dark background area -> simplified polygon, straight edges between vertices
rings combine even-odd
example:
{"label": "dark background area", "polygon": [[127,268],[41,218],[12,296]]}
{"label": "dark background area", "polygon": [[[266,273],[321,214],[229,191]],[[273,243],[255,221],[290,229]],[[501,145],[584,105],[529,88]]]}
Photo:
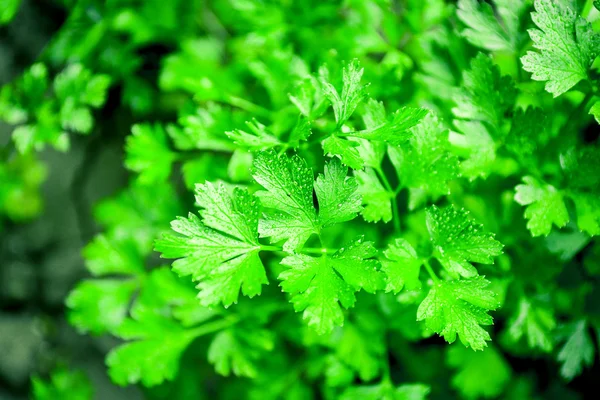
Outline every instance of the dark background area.
{"label": "dark background area", "polygon": [[[98,117],[98,128],[89,136],[73,136],[71,151],[60,153],[48,148],[38,155],[48,168],[48,178],[43,185],[44,211],[40,217],[28,223],[17,224],[6,221],[0,235],[0,400],[29,398],[30,375],[39,374],[43,376],[58,363],[63,362],[75,368],[83,369],[92,380],[96,399],[134,399],[143,397],[135,387],[120,388],[110,383],[104,364],[105,353],[114,345],[113,338],[79,335],[67,322],[64,313],[64,299],[75,282],[86,276],[81,253],[82,248],[98,230],[92,217],[93,206],[101,199],[114,194],[127,183],[127,174],[122,165],[123,141],[126,134],[114,121],[120,116],[111,115],[111,102],[118,102],[119,95],[112,94],[104,110]],[[18,76],[33,63],[64,20],[63,10],[46,1],[24,0],[16,17],[9,25],[0,28],[0,86]],[[5,145],[9,140],[10,128],[0,122],[0,144]]]}

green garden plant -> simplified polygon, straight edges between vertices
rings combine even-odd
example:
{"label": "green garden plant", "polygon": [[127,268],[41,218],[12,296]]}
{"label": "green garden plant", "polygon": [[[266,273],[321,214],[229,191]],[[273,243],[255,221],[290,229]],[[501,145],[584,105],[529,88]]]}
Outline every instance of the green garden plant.
{"label": "green garden plant", "polygon": [[[97,116],[109,97],[125,115],[124,166],[132,173],[128,188],[95,206],[94,216],[103,229],[82,251],[89,277],[75,285],[65,302],[68,322],[83,334],[114,336],[120,340],[106,355],[107,372],[115,385],[140,385],[148,398],[297,399],[384,399],[571,398],[579,389],[568,384],[595,363],[599,326],[600,230],[600,77],[595,66],[600,50],[600,13],[590,1],[550,0],[443,1],[439,0],[256,1],[252,0],[65,2],[68,19],[36,63],[0,93],[0,118],[15,126],[0,165],[0,215],[18,221],[42,211],[37,189],[45,173],[35,156],[46,144],[66,152],[73,134],[103,135],[104,121]],[[92,390],[82,377],[60,368],[49,382],[34,378],[34,397],[44,400],[56,392],[88,398]],[[546,364],[549,382],[543,383],[536,370],[518,369],[529,360]],[[150,52],[160,58],[155,71],[145,74]],[[32,209],[16,207],[14,201],[33,203]]]}

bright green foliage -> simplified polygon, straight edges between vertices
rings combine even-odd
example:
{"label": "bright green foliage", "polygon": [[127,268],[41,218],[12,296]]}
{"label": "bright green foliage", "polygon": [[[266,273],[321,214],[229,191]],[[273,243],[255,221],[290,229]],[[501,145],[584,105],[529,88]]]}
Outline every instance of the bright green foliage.
{"label": "bright green foliage", "polygon": [[174,215],[180,214],[182,209],[174,190],[170,185],[162,183],[156,183],[150,186],[144,185],[132,185],[126,190],[109,199],[101,201],[95,208],[94,213],[96,219],[106,231],[106,235],[119,241],[124,239],[134,242],[141,253],[146,254],[150,253],[153,242],[157,236],[168,228],[168,224]]}
{"label": "bright green foliage", "polygon": [[0,119],[8,123],[16,126],[11,137],[20,153],[26,153],[34,149],[38,150],[49,144],[61,151],[66,151],[69,147],[68,132],[84,134],[89,134],[93,128],[94,120],[91,108],[97,108],[105,104],[107,91],[110,84],[110,78],[105,75],[94,75],[80,64],[73,64],[57,75],[51,84],[47,67],[39,63],[33,65],[21,78],[10,85],[2,87],[0,94]]}
{"label": "bright green foliage", "polygon": [[[252,151],[264,150],[282,145],[278,138],[269,133],[264,125],[255,120],[251,122],[246,122],[249,132],[238,129],[227,133],[228,137],[237,145]],[[296,134],[299,138],[294,140],[304,139],[305,140],[308,135],[297,131]],[[304,130],[305,128],[299,126],[298,130]]]}
{"label": "bright green foliage", "polygon": [[541,109],[530,107],[525,110],[518,109],[513,116],[511,128],[505,139],[506,143],[506,148],[518,161],[522,165],[535,171],[538,167],[540,160],[540,154],[537,152],[547,144],[549,137],[550,125],[550,119]]}
{"label": "bright green foliage", "polygon": [[[12,126],[0,132],[0,232],[19,236],[0,240],[2,290],[12,285],[22,263],[40,265],[43,279],[27,279],[37,285],[47,281],[49,247],[40,247],[49,234],[16,225],[40,214],[44,205],[40,192],[49,162],[52,182],[43,188],[54,208],[56,194],[70,185],[68,213],[77,216],[79,234],[56,243],[88,241],[82,253],[88,276],[74,285],[66,303],[68,321],[80,332],[100,337],[111,379],[119,385],[139,384],[148,398],[285,400],[314,399],[409,399],[442,398],[563,399],[587,384],[594,355],[593,332],[597,332],[600,216],[600,157],[597,134],[599,78],[593,67],[598,49],[597,14],[590,1],[552,0],[448,0],[244,1],[55,1],[67,18],[32,66],[0,91],[0,118]],[[114,186],[96,185],[98,176],[113,176],[114,142],[124,142],[124,163],[131,177],[128,188],[93,207],[98,228],[85,219],[87,203]],[[54,168],[57,158],[49,147],[67,151],[71,133],[82,134],[73,146],[76,174]],[[45,340],[54,344],[52,317],[43,316]],[[0,8],[0,25],[13,16],[16,2]],[[70,227],[71,219],[55,221],[51,208],[47,220]],[[533,379],[545,363],[543,374],[552,385]],[[435,334],[462,345],[442,346]],[[158,254],[173,261],[170,267],[162,266]],[[14,301],[10,289],[0,300]],[[524,364],[513,372],[514,360]]]}
{"label": "bright green foliage", "polygon": [[580,16],[579,16],[572,2],[565,0],[556,1],[548,0],[535,0],[535,10],[531,16],[538,29],[528,30],[534,45],[540,52],[530,51],[521,58],[524,69],[532,74],[532,79],[546,82],[545,89],[556,97],[566,92],[582,80],[589,80],[589,70],[600,49],[600,37],[592,29],[591,25]]}
{"label": "bright green foliage", "polygon": [[76,327],[81,332],[89,332],[93,334],[100,334],[108,332],[114,333],[119,326],[121,325],[127,314],[130,300],[137,287],[137,283],[133,280],[103,279],[105,280],[91,280],[80,283],[70,294],[66,301],[66,305],[72,310],[69,316],[69,322]]}
{"label": "bright green foliage", "polygon": [[381,183],[375,171],[371,168],[367,168],[363,171],[355,171],[355,176],[359,186],[358,191],[361,195],[364,207],[361,213],[366,222],[376,222],[380,220],[384,222],[389,222],[392,218],[391,194],[388,191]]}
{"label": "bright green foliage", "polygon": [[269,237],[273,243],[285,240],[284,250],[296,250],[302,247],[311,235],[320,233],[322,228],[353,219],[361,209],[361,199],[357,192],[358,186],[354,178],[346,176],[348,171],[335,159],[326,164],[324,174],[319,176],[314,183],[314,187],[319,207],[318,215],[313,205],[313,174],[304,161],[296,155],[290,158],[272,152],[260,153],[253,166],[253,178],[266,190],[255,193],[261,200],[261,204],[269,210],[265,212],[259,226],[261,237]]}
{"label": "bright green foliage", "polygon": [[598,167],[600,164],[600,152],[597,147],[591,147],[578,151],[572,148],[566,153],[562,155],[561,162],[567,176],[569,188],[566,194],[574,203],[577,215],[577,222],[578,228],[592,236],[600,234],[600,180],[597,173]]}
{"label": "bright green foliage", "polygon": [[434,206],[427,210],[427,226],[434,248],[434,255],[450,274],[459,274],[465,277],[473,277],[478,273],[470,262],[475,262],[483,264],[493,264],[493,257],[502,254],[502,244],[494,239],[493,235],[485,232],[483,226],[472,221],[465,210],[458,210],[452,207],[441,209]]}
{"label": "bright green foliage", "polygon": [[586,232],[591,236],[600,235],[600,196],[596,193],[574,193],[569,196],[574,202],[577,213],[577,224],[580,230]]}
{"label": "bright green foliage", "polygon": [[180,281],[167,268],[157,268],[147,275],[142,289],[130,311],[130,317],[123,321],[114,334],[127,342],[111,350],[107,357],[106,361],[111,379],[119,385],[141,382],[146,386],[153,386],[174,378],[179,371],[179,361],[184,351],[197,337],[227,328],[237,322],[240,317],[213,320],[217,313],[208,311],[198,306],[194,290]]}
{"label": "bright green foliage", "polygon": [[139,320],[130,320],[122,326],[118,333],[120,337],[127,339],[135,339],[131,343],[117,347],[110,352],[106,359],[110,377],[116,384],[125,385],[138,382],[142,382],[145,386],[154,386],[164,381],[173,379],[177,372],[181,355],[185,349],[195,337],[194,335],[182,330],[176,325],[168,322],[155,315],[142,315]]}
{"label": "bright green foliage", "polygon": [[519,204],[527,206],[525,210],[525,218],[528,220],[527,227],[531,232],[533,236],[547,235],[550,233],[553,224],[559,227],[563,227],[569,220],[568,212],[566,208],[562,194],[554,187],[550,185],[542,183],[530,176],[523,177],[524,184],[517,185],[515,195],[515,199]]}
{"label": "bright green foliage", "polygon": [[105,236],[99,235],[83,250],[87,268],[95,277],[108,277],[104,279],[92,279],[80,282],[66,299],[66,304],[71,310],[68,321],[82,332],[89,332],[93,334],[112,333],[121,326],[127,315],[131,296],[139,286],[140,275],[145,270],[142,257],[134,242],[127,240],[110,240]]}
{"label": "bright green foliage", "polygon": [[520,297],[517,310],[511,319],[508,331],[508,339],[513,342],[519,341],[524,336],[529,347],[533,349],[538,349],[545,352],[549,352],[553,349],[554,343],[553,339],[550,333],[556,326],[556,322],[551,309],[543,304],[537,304],[524,297]]}
{"label": "bright green foliage", "polygon": [[427,328],[443,336],[449,343],[453,343],[457,336],[463,344],[477,350],[482,350],[487,346],[486,341],[491,340],[489,333],[479,325],[492,325],[492,317],[486,313],[490,310],[495,310],[499,305],[495,293],[486,288],[491,283],[482,277],[478,276],[473,278],[453,281],[442,281],[434,283],[428,294],[419,307],[417,314],[417,321],[425,321]]}
{"label": "bright green foliage", "polygon": [[589,111],[589,114],[593,115],[597,122],[600,124],[600,102],[596,101],[592,106]]}
{"label": "bright green foliage", "polygon": [[405,384],[395,388],[390,382],[385,382],[381,384],[370,386],[355,386],[350,388],[342,395],[341,399],[346,400],[360,399],[371,400],[425,400],[430,391],[428,386],[421,384]]}
{"label": "bright green foliage", "polygon": [[239,291],[250,297],[260,294],[262,285],[268,283],[262,263],[258,255],[260,248],[258,241],[258,201],[246,191],[235,187],[232,195],[227,192],[227,188],[222,184],[216,186],[208,183],[196,187],[196,200],[201,209],[200,215],[202,220],[191,213],[187,219],[182,217],[172,222],[172,228],[178,235],[166,234],[156,244],[156,249],[166,258],[179,258],[173,265],[175,271],[181,276],[191,275],[194,281],[198,281],[199,297],[203,305],[213,305],[222,302],[226,307],[238,301]]}
{"label": "bright green foliage", "polygon": [[326,138],[322,143],[323,149],[326,155],[332,156],[337,155],[344,164],[356,170],[362,169],[364,164],[359,152],[357,148],[358,144],[357,142],[344,139],[334,134]]}
{"label": "bright green foliage", "polygon": [[500,395],[508,384],[511,378],[511,370],[509,365],[499,352],[493,346],[482,352],[472,352],[455,345],[448,350],[447,357],[447,362],[452,368],[456,368],[457,372],[452,379],[452,385],[468,399],[487,398],[495,398]]}
{"label": "bright green foliage", "polygon": [[365,242],[361,237],[340,248],[333,256],[325,254],[320,257],[313,257],[302,255],[289,256],[282,260],[281,264],[289,268],[280,274],[278,278],[282,281],[281,286],[284,291],[293,294],[291,298],[296,311],[303,311],[303,316],[316,331],[321,334],[331,331],[335,325],[342,326],[344,319],[341,307],[348,308],[354,306],[355,300],[354,292],[363,289],[368,292],[373,293],[382,287],[383,280],[381,275],[378,271],[378,261],[373,258],[377,253],[371,242]]}
{"label": "bright green foliage", "polygon": [[495,0],[494,2],[499,18],[495,16],[494,11],[491,5],[487,3],[480,3],[475,0],[459,0],[458,5],[457,16],[467,27],[461,34],[472,44],[477,47],[492,51],[515,51],[518,41],[520,16],[525,8],[526,2],[522,0]]}
{"label": "bright green foliage", "polygon": [[595,353],[595,348],[589,334],[587,324],[585,320],[581,320],[568,325],[563,333],[566,337],[566,341],[562,348],[559,352],[557,356],[558,361],[562,363],[560,372],[564,379],[570,380],[581,373],[583,368],[587,366],[591,366],[593,362]]}
{"label": "bright green foliage", "polygon": [[362,85],[360,81],[364,71],[360,66],[359,61],[355,59],[343,70],[343,86],[340,94],[336,89],[333,84],[328,81],[326,77],[323,77],[321,83],[323,87],[324,94],[331,103],[334,111],[335,119],[340,128],[352,115],[359,104],[363,101],[366,96],[366,85]]}
{"label": "bright green foliage", "polygon": [[233,372],[236,376],[243,376],[253,378],[257,376],[258,372],[256,362],[262,352],[274,350],[274,339],[272,333],[266,330],[262,330],[258,331],[254,330],[250,331],[234,328],[223,331],[216,335],[211,344],[208,350],[208,360],[215,366],[215,370],[221,375],[228,376]]}
{"label": "bright green foliage", "polygon": [[496,146],[488,130],[484,124],[478,121],[468,121],[456,120],[454,125],[462,132],[461,139],[461,146],[468,151],[468,156],[460,165],[461,174],[471,180],[481,177],[485,178],[490,174],[493,164],[496,159]]}
{"label": "bright green foliage", "polygon": [[[364,381],[370,381],[379,375],[382,365],[381,366],[382,356],[385,351],[385,338],[383,332],[383,324],[374,316],[366,314],[359,309],[355,321],[346,321],[343,327],[334,330],[327,345],[336,352],[330,361],[329,368],[347,371],[351,381],[356,376]],[[334,374],[329,373],[327,376],[331,382]]]}
{"label": "bright green foliage", "polygon": [[407,141],[410,137],[410,129],[418,125],[421,121],[428,113],[427,109],[419,108],[404,107],[392,114],[390,121],[385,121],[364,131],[356,132],[354,136],[366,139],[382,141],[395,145],[399,145]]}
{"label": "bright green foliage", "polygon": [[43,200],[40,193],[40,187],[47,175],[47,170],[46,165],[36,158],[34,154],[27,155],[19,155],[4,163],[0,163],[0,221],[4,215],[10,219],[16,221],[27,221],[39,215],[43,207]]}
{"label": "bright green foliage", "polygon": [[494,130],[499,129],[507,110],[513,106],[517,92],[509,76],[501,76],[499,69],[495,66],[490,58],[483,53],[479,53],[476,57],[471,60],[470,69],[463,72],[463,80],[464,90],[454,100],[457,106],[452,109],[455,116],[460,119],[474,120],[487,123]]}
{"label": "bright green foliage", "polygon": [[132,135],[127,138],[125,166],[129,169],[139,173],[139,181],[144,184],[149,184],[159,181],[165,181],[168,177],[171,171],[171,165],[175,159],[175,155],[169,148],[167,140],[167,136],[163,127],[159,125],[153,125],[145,124],[132,126]]}
{"label": "bright green foliage", "polygon": [[51,373],[49,382],[37,377],[32,377],[32,398],[35,400],[51,400],[59,398],[67,398],[75,400],[91,400],[93,397],[93,390],[90,382],[87,376],[82,371],[70,371],[63,367],[57,367]]}
{"label": "bright green foliage", "polygon": [[422,260],[418,257],[416,252],[409,242],[403,239],[396,239],[394,243],[389,246],[384,252],[386,259],[382,262],[383,266],[382,269],[386,275],[387,282],[386,291],[390,291],[397,293],[406,287],[407,290],[417,290],[421,288],[421,282],[419,279],[420,268],[422,264]]}
{"label": "bright green foliage", "polygon": [[448,131],[435,116],[428,116],[417,126],[412,130],[413,136],[406,146],[389,148],[390,158],[396,169],[400,178],[402,187],[410,189],[410,207],[415,208],[420,204],[419,197],[431,197],[436,198],[440,196],[449,194],[449,182],[458,176],[458,159],[449,151]]}
{"label": "bright green foliage", "polygon": [[22,0],[0,0],[0,26],[9,23],[14,17],[18,11]]}

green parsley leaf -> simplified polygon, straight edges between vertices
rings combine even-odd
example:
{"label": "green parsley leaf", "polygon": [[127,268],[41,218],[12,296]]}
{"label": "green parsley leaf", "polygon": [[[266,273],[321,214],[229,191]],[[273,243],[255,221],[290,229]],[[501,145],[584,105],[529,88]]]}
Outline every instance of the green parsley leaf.
{"label": "green parsley leaf", "polygon": [[392,120],[383,122],[376,126],[366,130],[355,132],[350,135],[365,139],[382,141],[394,145],[399,145],[406,142],[410,137],[410,130],[421,122],[425,116],[429,113],[428,109],[409,107],[403,107],[392,114]]}
{"label": "green parsley leaf", "polygon": [[526,205],[525,218],[528,219],[527,227],[531,232],[534,237],[542,235],[547,236],[550,232],[553,224],[560,228],[566,225],[569,220],[569,216],[564,202],[563,195],[554,186],[540,182],[536,179],[530,176],[523,177],[524,184],[516,185],[515,201],[522,205]]}
{"label": "green parsley leaf", "polygon": [[452,343],[456,340],[457,335],[463,344],[470,347],[474,350],[482,350],[487,346],[486,342],[491,340],[488,332],[479,325],[491,325],[493,321],[491,316],[486,313],[490,310],[495,310],[499,305],[495,293],[485,288],[491,283],[480,276],[468,279],[435,282],[426,297],[419,306],[417,313],[417,321],[425,321],[427,328],[443,336],[447,342]]}
{"label": "green parsley leaf", "polygon": [[106,75],[91,75],[93,73],[80,64],[72,64],[56,76],[53,84],[55,92],[61,103],[66,103],[69,99],[78,105],[84,105],[97,108],[101,106],[105,103],[110,82],[110,78]]}
{"label": "green parsley leaf", "polygon": [[364,160],[362,158],[358,149],[359,144],[358,142],[341,138],[333,134],[322,141],[323,150],[325,155],[334,156],[339,156],[343,164],[355,170],[359,170],[363,168],[364,164]]}
{"label": "green parsley leaf", "polygon": [[196,149],[203,150],[225,151],[230,152],[234,150],[231,140],[228,139],[225,133],[231,129],[231,119],[235,117],[228,113],[226,109],[216,104],[209,102],[204,106],[192,111],[184,112],[178,119],[179,126],[171,125],[167,125],[167,132],[173,141],[176,149],[183,150],[192,150]]}
{"label": "green parsley leaf", "polygon": [[251,151],[258,151],[276,147],[282,144],[279,139],[267,131],[266,126],[260,123],[255,119],[254,120],[245,122],[250,132],[246,132],[242,130],[238,129],[226,132],[227,136],[237,145],[243,148],[245,148]]}
{"label": "green parsley leaf", "polygon": [[283,247],[287,252],[299,249],[312,234],[319,234],[322,228],[354,218],[361,209],[362,201],[358,192],[358,185],[353,177],[347,177],[347,171],[336,158],[325,165],[325,174],[319,176],[314,184],[314,188],[317,198],[319,209],[318,216],[313,201],[313,174],[304,161],[296,155],[290,158],[284,155],[280,156],[273,152],[259,153],[254,164],[253,178],[266,190],[256,192],[266,210],[259,226],[261,237],[270,237],[272,242],[286,240]]}
{"label": "green parsley leaf", "polygon": [[356,318],[356,322],[345,322],[343,327],[334,331],[328,344],[335,352],[335,358],[343,363],[343,366],[349,367],[351,371],[356,372],[359,378],[364,381],[369,381],[377,377],[381,367],[381,359],[386,349],[382,323],[374,316],[366,315],[362,313]]}
{"label": "green parsley leaf", "polygon": [[392,219],[392,215],[391,194],[386,190],[380,181],[375,171],[371,168],[367,168],[363,171],[353,171],[359,186],[358,190],[362,197],[362,200],[365,206],[360,213],[367,222],[377,222],[381,220],[387,223]]}
{"label": "green parsley leaf", "polygon": [[404,288],[410,291],[421,289],[421,282],[419,279],[419,274],[422,263],[415,250],[409,242],[401,238],[397,238],[384,252],[386,260],[382,261],[382,270],[386,275],[386,283],[387,281],[386,292],[398,293]]}
{"label": "green parsley leaf", "polygon": [[84,248],[83,253],[87,269],[96,277],[111,276],[116,276],[120,278],[84,280],[78,284],[68,296],[65,303],[69,309],[68,320],[81,332],[91,332],[92,334],[113,333],[120,327],[127,315],[131,298],[140,285],[140,277],[144,272],[144,260],[135,242],[129,239],[113,238],[100,234]]}
{"label": "green parsley leaf", "polygon": [[89,332],[96,335],[108,332],[113,333],[121,326],[127,315],[131,298],[138,287],[138,283],[134,280],[100,279],[81,281],[70,293],[65,302],[66,306],[70,309],[68,316],[69,321],[81,333]]}
{"label": "green parsley leaf", "polygon": [[480,52],[476,57],[471,60],[471,69],[463,72],[463,90],[454,98],[456,105],[452,110],[455,116],[460,119],[474,120],[488,123],[495,131],[499,130],[504,119],[507,111],[513,107],[517,93],[511,78],[507,76],[501,76],[499,69],[493,63],[490,57]]}
{"label": "green parsley leaf", "polygon": [[502,394],[504,390],[509,383],[511,378],[511,370],[509,365],[496,348],[492,346],[481,352],[473,352],[455,345],[450,347],[447,354],[447,362],[449,366],[458,369],[452,379],[452,386],[462,394],[467,399],[494,398]]}
{"label": "green parsley leaf", "polygon": [[202,221],[191,212],[187,219],[180,217],[172,223],[172,228],[177,234],[166,233],[156,243],[156,250],[161,252],[163,258],[178,258],[173,264],[173,270],[181,276],[191,275],[194,281],[199,281],[198,285],[200,302],[204,305],[214,305],[218,303],[228,306],[237,302],[240,289],[244,295],[252,297],[261,293],[261,285],[268,283],[263,265],[258,255],[260,248],[257,238],[259,205],[255,198],[246,191],[238,188],[233,189],[233,195],[229,194],[223,184],[215,186],[211,183],[196,185],[196,202],[200,206]]}
{"label": "green parsley leaf", "polygon": [[22,0],[0,0],[0,26],[1,26],[10,22],[18,12]]}
{"label": "green parsley leaf", "polygon": [[481,177],[486,178],[489,174],[496,158],[496,146],[485,125],[478,121],[466,121],[456,120],[454,122],[456,126],[463,134],[460,139],[461,147],[468,149],[469,153],[467,159],[460,163],[460,168],[462,175],[467,177],[471,180]]}
{"label": "green parsley leaf", "polygon": [[312,121],[321,115],[329,105],[329,102],[322,88],[322,86],[316,78],[312,76],[309,76],[299,81],[292,92],[288,94],[289,99],[296,108],[300,111],[301,115]]}
{"label": "green parsley leaf", "polygon": [[472,221],[468,216],[468,211],[463,209],[458,210],[453,207],[441,208],[433,206],[427,210],[426,217],[427,226],[434,248],[434,255],[447,271],[455,275],[461,275],[465,277],[472,277],[478,274],[471,262],[475,262],[483,264],[493,264],[493,257],[502,254],[503,245],[494,239],[494,235],[485,232],[483,226]]}
{"label": "green parsley leaf", "polygon": [[148,310],[141,310],[134,314],[134,319],[127,319],[118,330],[119,337],[132,341],[112,349],[107,356],[106,361],[112,381],[121,386],[139,382],[148,387],[157,385],[166,380],[172,380],[178,372],[180,358],[183,352],[197,336],[193,331],[185,330],[177,323],[168,318]]}
{"label": "green parsley leaf", "polygon": [[135,242],[129,239],[113,238],[108,237],[103,234],[99,234],[83,250],[86,268],[95,276],[112,275],[134,275],[144,272],[144,267],[143,258],[138,249]]}
{"label": "green parsley leaf", "polygon": [[341,306],[347,309],[354,306],[355,300],[355,292],[363,289],[368,292],[373,293],[382,287],[383,283],[382,275],[378,270],[379,263],[375,258],[377,251],[370,242],[364,242],[362,238],[358,238],[341,248],[331,256],[326,254],[317,258],[299,254],[286,257],[280,263],[287,267],[278,277],[281,281],[281,286],[284,291],[291,294],[291,299],[297,312],[303,311],[303,317],[318,334],[324,334],[330,332],[334,327],[343,325],[344,318]]}
{"label": "green parsley leaf", "polygon": [[519,163],[528,168],[537,170],[540,158],[539,151],[549,140],[550,125],[551,121],[548,117],[545,112],[538,108],[529,107],[524,111],[520,109],[515,110],[513,117],[510,131],[505,139],[506,149],[515,156]]}
{"label": "green parsley leaf", "polygon": [[592,106],[589,111],[589,114],[594,116],[595,120],[600,124],[600,101],[596,101]]}
{"label": "green parsley leaf", "polygon": [[208,350],[208,361],[215,365],[215,369],[220,375],[228,376],[232,373],[237,376],[243,376],[253,378],[257,376],[258,370],[256,362],[263,352],[267,352],[272,350],[274,346],[274,338],[273,333],[267,330],[245,329],[240,329],[236,327],[222,331],[214,337]]}
{"label": "green parsley leaf", "polygon": [[147,124],[139,124],[132,127],[132,135],[128,136],[126,140],[126,152],[125,165],[127,168],[140,174],[138,180],[143,184],[150,184],[167,180],[170,174],[172,164],[176,158],[176,154],[170,150],[164,127],[158,124],[153,125]]}
{"label": "green parsley leaf", "polygon": [[[407,145],[401,147],[389,146],[389,156],[400,178],[402,188],[418,189],[435,198],[450,193],[448,183],[458,176],[458,158],[449,152],[450,144],[448,140],[448,131],[435,116],[430,114],[423,119],[420,124],[412,129],[412,136]],[[413,210],[418,204],[412,197],[409,201]]]}
{"label": "green parsley leaf", "polygon": [[345,391],[340,398],[342,400],[353,400],[357,399],[370,400],[425,400],[430,391],[429,386],[422,384],[403,384],[397,387],[394,387],[391,382],[387,381],[376,385],[366,386],[352,386]]}
{"label": "green parsley leaf", "polygon": [[539,349],[545,352],[550,352],[554,345],[552,337],[552,331],[556,326],[556,322],[554,318],[553,311],[548,307],[540,303],[535,303],[523,296],[519,300],[518,306],[515,313],[509,320],[509,327],[507,332],[509,340],[514,343],[518,341],[523,337],[526,337],[529,348],[534,349]]}
{"label": "green parsley leaf", "polygon": [[587,325],[585,320],[580,320],[568,325],[564,333],[567,339],[564,345],[557,355],[557,360],[562,363],[560,371],[562,377],[568,380],[571,380],[580,374],[585,366],[591,366],[594,361],[595,348],[591,338],[587,330]]}
{"label": "green parsley leaf", "polygon": [[318,218],[320,226],[325,227],[354,219],[362,208],[362,199],[358,191],[358,184],[354,177],[347,176],[348,169],[343,167],[337,159],[333,159],[325,164],[324,173],[319,175],[315,181],[314,188],[317,197],[319,209]]}
{"label": "green parsley leaf", "polygon": [[33,400],[51,400],[61,398],[67,398],[75,400],[90,400],[94,397],[92,387],[88,377],[83,372],[75,370],[71,371],[63,367],[58,367],[51,372],[50,381],[44,381],[39,377],[35,376],[31,379],[33,395]]}
{"label": "green parsley leaf", "polygon": [[300,143],[306,141],[311,134],[311,126],[309,120],[302,115],[300,115],[294,127],[291,132],[288,140],[288,144],[293,148],[298,148],[300,145]]}
{"label": "green parsley leaf", "polygon": [[591,236],[600,235],[600,195],[597,193],[575,192],[568,195],[574,202],[577,215],[577,225],[580,230],[586,232]]}
{"label": "green parsley leaf", "polygon": [[277,242],[285,239],[284,249],[294,250],[300,248],[312,234],[318,232],[317,214],[313,204],[313,174],[304,161],[297,155],[290,158],[286,156],[279,156],[273,152],[265,152],[258,155],[253,165],[253,178],[266,190],[255,193],[261,200],[261,204],[268,209],[264,214],[260,227],[261,237],[270,237],[272,242]]}
{"label": "green parsley leaf", "polygon": [[[143,286],[130,311],[131,318],[127,318],[116,330],[114,334],[127,342],[111,350],[106,359],[111,379],[120,386],[139,382],[148,387],[160,384],[165,380],[173,380],[179,369],[179,361],[183,352],[196,337],[227,328],[237,321],[236,316],[208,322],[217,313],[201,308],[195,297],[196,292],[174,276],[167,267],[153,270],[143,281]],[[184,327],[197,324],[202,324],[189,329]]]}
{"label": "green parsley leaf", "polygon": [[593,31],[591,25],[579,15],[570,1],[535,0],[535,12],[531,14],[533,21],[539,29],[529,29],[530,36],[539,52],[530,51],[521,58],[524,69],[532,74],[532,79],[540,81],[546,81],[545,89],[555,97],[559,96],[570,89],[582,80],[589,79],[589,70],[600,49],[600,36]]}
{"label": "green parsley leaf", "polygon": [[494,11],[491,5],[487,3],[481,3],[476,0],[459,0],[458,4],[457,15],[460,20],[468,27],[460,33],[471,43],[477,47],[492,51],[515,51],[518,36],[519,20],[520,15],[525,7],[525,1],[497,0],[494,1],[500,18],[496,18]]}
{"label": "green parsley leaf", "polygon": [[340,95],[335,87],[326,79],[321,79],[321,83],[323,87],[323,91],[325,95],[331,103],[333,108],[335,117],[338,127],[341,127],[352,115],[357,107],[366,97],[366,85],[361,85],[360,81],[364,71],[357,59],[353,59],[343,70],[343,87]]}
{"label": "green parsley leaf", "polygon": [[90,133],[90,132],[93,127],[93,117],[89,109],[85,107],[77,107],[75,102],[71,99],[68,99],[62,106],[60,110],[60,118],[62,122],[62,128],[84,134]]}
{"label": "green parsley leaf", "polygon": [[[172,186],[166,183],[157,183],[150,185],[134,184],[114,197],[102,201],[95,207],[94,214],[95,218],[106,231],[106,236],[120,240],[126,239],[136,243],[140,254],[145,255],[151,252],[154,240],[163,232],[168,229],[168,225],[172,218],[182,212],[182,207]],[[102,250],[99,249],[98,254],[102,254]]]}

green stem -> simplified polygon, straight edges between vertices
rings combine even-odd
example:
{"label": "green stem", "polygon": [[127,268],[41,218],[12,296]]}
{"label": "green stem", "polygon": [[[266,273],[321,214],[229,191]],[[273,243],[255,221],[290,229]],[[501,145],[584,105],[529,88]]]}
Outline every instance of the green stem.
{"label": "green stem", "polygon": [[434,282],[438,283],[441,281],[435,273],[429,262],[429,260],[425,259],[423,261],[425,268],[430,276]]}
{"label": "green stem", "polygon": [[398,211],[397,194],[395,190],[393,190],[387,178],[381,168],[375,168],[376,173],[382,182],[392,201],[392,209],[394,230],[396,233],[400,232],[400,219]]}
{"label": "green stem", "polygon": [[385,383],[391,383],[391,377],[389,361],[389,355],[387,351],[383,353],[382,371],[382,382]]}
{"label": "green stem", "polygon": [[218,320],[204,324],[195,328],[190,329],[186,331],[186,334],[191,336],[195,338],[222,330],[234,325],[239,322],[240,318],[236,316],[232,316],[224,319]]}
{"label": "green stem", "polygon": [[[333,253],[337,251],[337,249],[333,249],[324,247],[305,247],[301,249],[301,252],[308,254],[328,254]],[[259,250],[264,251],[283,252],[282,247],[265,245],[261,245]]]}
{"label": "green stem", "polygon": [[252,113],[261,117],[269,119],[272,119],[272,112],[265,108],[239,97],[227,94],[226,94],[222,100],[225,103]]}

